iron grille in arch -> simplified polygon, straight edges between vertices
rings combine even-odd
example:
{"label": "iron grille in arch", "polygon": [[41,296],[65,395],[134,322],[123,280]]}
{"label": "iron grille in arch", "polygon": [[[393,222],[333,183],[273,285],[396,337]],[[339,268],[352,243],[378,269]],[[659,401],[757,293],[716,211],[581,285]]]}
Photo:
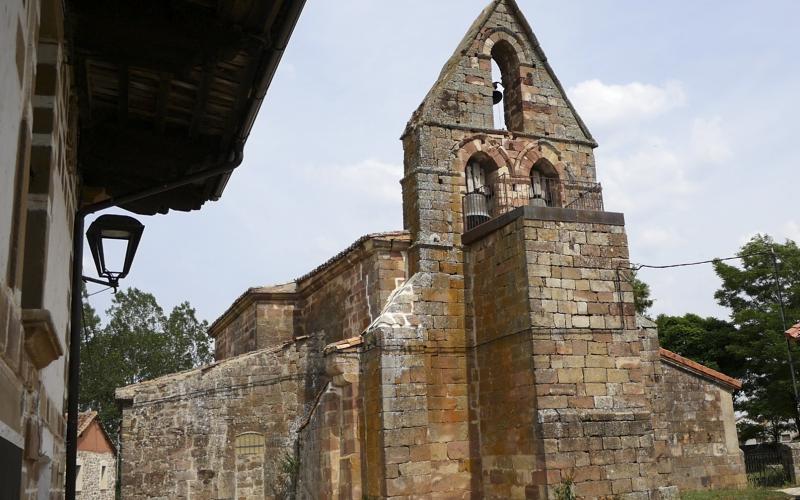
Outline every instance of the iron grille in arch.
{"label": "iron grille in arch", "polygon": [[254,432],[248,432],[237,435],[235,441],[236,456],[263,454],[265,447],[265,439],[262,434]]}

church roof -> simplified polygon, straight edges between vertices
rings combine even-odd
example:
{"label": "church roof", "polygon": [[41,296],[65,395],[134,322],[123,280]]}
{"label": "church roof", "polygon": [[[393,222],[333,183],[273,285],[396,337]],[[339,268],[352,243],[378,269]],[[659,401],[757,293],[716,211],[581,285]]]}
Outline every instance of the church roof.
{"label": "church roof", "polygon": [[411,234],[407,231],[393,231],[389,232],[372,233],[362,236],[346,248],[309,272],[293,281],[287,283],[260,287],[251,287],[241,294],[210,326],[208,330],[212,337],[217,334],[211,334],[222,326],[232,314],[249,304],[252,299],[259,296],[276,300],[294,300],[297,293],[302,291],[302,285],[309,280],[317,276],[346,258],[352,253],[372,241],[380,241],[392,243],[396,241],[409,242]]}
{"label": "church roof", "polygon": [[711,380],[720,384],[731,390],[738,390],[742,388],[742,384],[739,380],[724,374],[664,348],[660,348],[660,353],[661,359],[687,370],[695,374]]}

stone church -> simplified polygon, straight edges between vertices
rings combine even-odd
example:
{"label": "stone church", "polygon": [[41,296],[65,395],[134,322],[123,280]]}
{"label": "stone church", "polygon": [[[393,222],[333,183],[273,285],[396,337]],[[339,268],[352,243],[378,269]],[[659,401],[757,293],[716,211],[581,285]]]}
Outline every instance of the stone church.
{"label": "stone church", "polygon": [[[211,327],[209,334],[216,339],[216,363],[116,390],[122,407],[122,491],[124,499],[367,498],[554,498],[558,489],[571,488],[579,498],[674,499],[680,490],[743,486],[746,482],[733,414],[732,395],[740,382],[659,347],[655,324],[636,315],[629,273],[628,250],[623,214],[605,211],[592,153],[597,144],[571,104],[515,0],[494,0],[472,25],[404,130],[403,231],[368,235],[306,275],[288,284],[247,289]],[[501,75],[492,79],[493,63]]]}

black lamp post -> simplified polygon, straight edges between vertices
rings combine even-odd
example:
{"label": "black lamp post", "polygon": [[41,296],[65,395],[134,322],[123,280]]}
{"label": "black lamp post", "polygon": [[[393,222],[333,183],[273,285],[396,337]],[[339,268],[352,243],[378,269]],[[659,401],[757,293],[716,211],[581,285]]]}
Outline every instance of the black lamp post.
{"label": "black lamp post", "polygon": [[[140,240],[144,227],[140,222],[129,216],[107,214],[99,217],[91,224],[86,234],[89,245],[99,276],[106,279],[106,281],[91,278],[83,277],[84,281],[88,281],[101,284],[105,284],[112,287],[116,290],[119,280],[127,276]],[[109,270],[105,258],[104,244],[105,240],[119,240],[127,242],[123,268],[119,270]]]}

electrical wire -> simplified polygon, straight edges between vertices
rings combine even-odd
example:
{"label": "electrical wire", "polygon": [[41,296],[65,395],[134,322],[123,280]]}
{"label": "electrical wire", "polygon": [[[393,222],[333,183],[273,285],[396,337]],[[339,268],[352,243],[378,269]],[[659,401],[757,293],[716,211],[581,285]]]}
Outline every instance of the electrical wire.
{"label": "electrical wire", "polygon": [[643,268],[656,269],[662,269],[693,266],[718,262],[742,259],[753,256],[766,255],[771,255],[771,252],[756,252],[754,253],[744,254],[736,256],[721,258],[715,258],[707,260],[683,263],[664,265],[634,264],[633,262],[629,268],[622,268],[637,271]]}

